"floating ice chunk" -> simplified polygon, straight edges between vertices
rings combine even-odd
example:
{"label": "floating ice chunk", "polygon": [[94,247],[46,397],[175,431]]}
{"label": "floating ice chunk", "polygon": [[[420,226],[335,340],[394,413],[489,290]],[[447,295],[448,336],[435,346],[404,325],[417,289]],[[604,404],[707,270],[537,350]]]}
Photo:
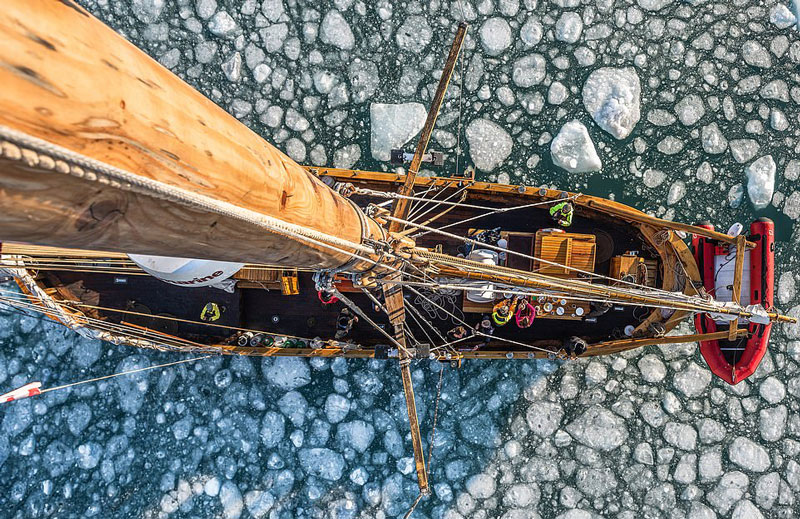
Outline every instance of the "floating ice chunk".
{"label": "floating ice chunk", "polygon": [[796,219],[800,218],[800,191],[795,191],[785,200],[783,208],[783,212],[789,217],[796,220]]}
{"label": "floating ice chunk", "polygon": [[216,12],[218,4],[216,0],[197,0],[195,7],[196,7],[196,12],[199,17],[204,20],[209,18]]}
{"label": "floating ice chunk", "polygon": [[232,82],[238,82],[241,76],[242,62],[242,58],[240,52],[235,52],[230,58],[222,63],[221,67],[228,80]]}
{"label": "floating ice chunk", "polygon": [[782,438],[785,431],[788,417],[788,411],[785,405],[781,405],[776,407],[763,409],[759,412],[759,431],[761,436],[765,441],[772,442],[778,441]]}
{"label": "floating ice chunk", "polygon": [[550,147],[553,163],[557,166],[574,173],[578,173],[599,171],[603,166],[586,128],[581,122],[575,120],[565,124],[551,142]]}
{"label": "floating ice chunk", "polygon": [[265,49],[267,52],[274,53],[280,51],[284,46],[284,42],[288,36],[289,28],[287,23],[277,23],[264,28],[260,32]]}
{"label": "floating ice chunk", "polygon": [[71,433],[76,436],[80,435],[90,422],[92,415],[92,411],[86,403],[82,402],[78,402],[69,408],[67,416],[67,421],[68,427]]}
{"label": "floating ice chunk", "polygon": [[668,5],[672,4],[674,0],[637,0],[638,5],[644,9],[648,11],[658,11],[662,9]]}
{"label": "floating ice chunk", "polygon": [[478,119],[470,122],[466,129],[466,136],[470,149],[470,155],[476,167],[484,171],[491,171],[503,163],[511,153],[513,142],[510,135],[499,125],[486,119]]}
{"label": "floating ice chunk", "polygon": [[771,155],[767,155],[758,159],[749,165],[745,170],[748,180],[747,191],[750,199],[755,209],[762,209],[768,206],[773,197],[775,179],[776,165]]}
{"label": "floating ice chunk", "polygon": [[587,79],[583,87],[583,100],[585,108],[600,127],[618,139],[624,139],[629,135],[640,118],[640,96],[641,90],[640,81],[635,69],[629,67],[620,69],[605,67],[593,71]]}
{"label": "floating ice chunk", "polygon": [[286,391],[292,390],[307,385],[310,381],[310,372],[307,361],[305,359],[293,357],[279,357],[272,359],[266,359],[262,365],[262,370],[265,377],[269,382]]}
{"label": "floating ice chunk", "polygon": [[732,441],[728,449],[729,458],[732,462],[748,471],[757,472],[764,472],[770,467],[770,459],[767,450],[746,437],[740,436]]}
{"label": "floating ice chunk", "polygon": [[727,197],[728,202],[730,207],[736,209],[743,203],[745,189],[741,182],[732,186],[729,190]]}
{"label": "floating ice chunk", "polygon": [[774,130],[779,131],[786,131],[789,127],[789,123],[784,113],[780,110],[776,108],[772,108],[770,116],[770,125]]}
{"label": "floating ice chunk", "polygon": [[664,379],[666,375],[666,368],[662,361],[654,354],[647,354],[640,359],[637,364],[644,380],[651,383],[657,383]]}
{"label": "floating ice chunk", "polygon": [[681,371],[674,376],[674,383],[676,388],[687,397],[692,398],[700,396],[709,385],[712,377],[711,373],[707,368],[702,368],[693,362],[690,362],[685,370]]}
{"label": "floating ice chunk", "polygon": [[209,63],[212,61],[216,54],[218,46],[216,42],[210,41],[204,41],[197,44],[194,48],[194,55],[197,62],[203,64]]}
{"label": "floating ice chunk", "polygon": [[555,105],[559,105],[566,101],[569,96],[569,90],[560,82],[556,81],[550,84],[548,91],[548,95],[547,99],[549,104]]}
{"label": "floating ice chunk", "polygon": [[244,497],[244,503],[251,517],[258,519],[264,518],[273,506],[275,501],[274,497],[269,492],[258,490],[253,490],[246,493]]}
{"label": "floating ice chunk", "polygon": [[285,9],[283,4],[283,0],[263,0],[261,6],[261,10],[267,19],[272,22],[278,22],[285,13]]}
{"label": "floating ice chunk", "polygon": [[225,519],[237,519],[240,517],[243,510],[244,504],[241,494],[237,486],[231,481],[225,481],[222,485],[219,495],[222,508],[222,514]]}
{"label": "floating ice chunk", "polygon": [[494,17],[486,20],[482,25],[480,29],[480,37],[482,45],[488,55],[495,56],[502,54],[511,44],[512,36],[511,28],[508,23],[504,18]]}
{"label": "floating ice chunk", "polygon": [[556,23],[555,30],[556,39],[568,43],[576,43],[580,38],[581,33],[583,29],[583,23],[580,15],[574,12],[564,12],[559,18]]}
{"label": "floating ice chunk", "polygon": [[668,155],[673,155],[679,153],[684,147],[684,142],[674,136],[668,135],[657,144],[657,149],[662,153]]}
{"label": "floating ice chunk", "polygon": [[543,33],[542,23],[534,16],[529,16],[523,25],[520,30],[520,38],[526,46],[531,47],[535,46],[541,41]]}
{"label": "floating ice chunk", "polygon": [[674,422],[669,422],[664,426],[663,434],[665,441],[671,445],[680,449],[688,451],[693,451],[696,445],[697,433],[695,429],[691,425]]}
{"label": "floating ice chunk", "polygon": [[349,144],[335,151],[333,157],[333,161],[334,167],[349,169],[355,165],[361,157],[361,150],[358,144]]}
{"label": "floating ice chunk", "polygon": [[772,7],[770,11],[770,22],[780,29],[786,29],[796,24],[797,20],[795,14],[788,8],[784,5],[780,4]]}
{"label": "floating ice chunk", "polygon": [[711,154],[722,154],[727,148],[728,144],[727,140],[720,130],[716,122],[712,122],[702,128],[701,135],[702,146],[705,152]]}
{"label": "floating ice chunk", "polygon": [[432,30],[426,18],[422,16],[413,15],[406,18],[402,26],[398,29],[395,39],[399,47],[404,50],[414,53],[419,53],[423,51],[431,41],[432,35]]}
{"label": "floating ice chunk", "polygon": [[688,126],[694,125],[696,123],[705,115],[705,108],[702,100],[698,95],[690,94],[680,100],[675,106],[675,110],[676,114],[683,125]]}
{"label": "floating ice chunk", "polygon": [[778,100],[784,102],[789,102],[790,100],[789,88],[786,82],[780,78],[775,80],[771,81],[762,87],[759,94],[765,99]]}
{"label": "floating ice chunk", "polygon": [[466,484],[466,488],[470,495],[477,499],[487,499],[494,495],[496,487],[495,479],[487,474],[483,473],[474,475],[467,480]]}
{"label": "floating ice chunk", "polygon": [[330,423],[339,423],[346,417],[350,410],[350,403],[348,399],[343,396],[334,393],[328,396],[325,402],[325,413],[327,418]]}
{"label": "floating ice chunk", "polygon": [[742,499],[737,505],[732,512],[731,519],[764,519],[764,517],[760,510],[750,501],[746,499]]}
{"label": "floating ice chunk", "polygon": [[297,162],[302,162],[305,160],[307,153],[307,149],[305,143],[301,140],[297,138],[291,138],[286,142],[285,147],[285,151],[287,155]]}
{"label": "floating ice chunk", "polygon": [[208,27],[210,32],[218,36],[225,38],[232,38],[237,30],[237,25],[233,18],[225,11],[219,11],[209,20]]}
{"label": "floating ice chunk", "polygon": [[266,413],[262,421],[262,425],[260,433],[262,441],[267,448],[273,448],[285,437],[285,421],[283,416],[275,412],[271,411]]}
{"label": "floating ice chunk", "polygon": [[610,451],[622,445],[628,437],[628,432],[623,419],[605,408],[595,405],[585,411],[566,427],[567,432],[577,441],[586,446],[603,451]]}
{"label": "floating ice chunk", "polygon": [[772,64],[771,58],[768,50],[761,44],[754,40],[747,40],[742,46],[742,57],[746,63],[752,66],[760,68],[770,68]]}
{"label": "floating ice chunk", "polygon": [[643,174],[643,182],[645,186],[651,188],[655,188],[662,184],[666,178],[666,174],[662,171],[649,168]]}
{"label": "floating ice chunk", "polygon": [[213,477],[206,481],[204,485],[204,490],[205,494],[211,497],[214,497],[218,495],[220,490],[220,482],[217,477]]}
{"label": "floating ice chunk", "polygon": [[757,153],[759,149],[759,146],[758,142],[752,139],[734,139],[729,143],[732,154],[735,160],[740,163],[744,163],[750,161]]}
{"label": "floating ice chunk", "polygon": [[666,200],[668,205],[672,205],[678,202],[685,196],[686,192],[686,184],[681,180],[676,180],[670,187]]}
{"label": "floating ice chunk", "polygon": [[[79,367],[84,368],[91,366],[99,359],[103,351],[103,344],[101,341],[93,340],[83,340],[71,350],[71,357],[74,364]],[[0,377],[1,382],[3,377]]]}
{"label": "floating ice chunk", "polygon": [[546,63],[544,57],[539,54],[530,54],[519,58],[513,63],[512,70],[512,78],[517,87],[526,88],[537,85],[543,81],[546,75]]}
{"label": "floating ice chunk", "polygon": [[295,391],[288,392],[278,401],[279,410],[297,427],[302,427],[305,421],[305,417],[308,406],[306,399],[299,393]]}
{"label": "floating ice chunk", "polygon": [[343,457],[339,454],[327,448],[313,448],[309,449],[301,449],[298,453],[298,459],[302,468],[308,475],[320,477],[327,480],[336,481],[340,479],[345,465]]}
{"label": "floating ice chunk", "polygon": [[428,112],[423,105],[419,103],[390,104],[372,103],[370,107],[371,133],[371,152],[374,159],[381,161],[389,161],[391,149],[401,148],[408,142],[422,129]]}
{"label": "floating ice chunk", "polygon": [[322,21],[320,29],[320,34],[321,40],[325,43],[339,48],[344,50],[348,50],[353,48],[355,41],[353,33],[348,23],[338,10],[332,9],[325,14]]}
{"label": "floating ice chunk", "polygon": [[777,291],[778,301],[783,304],[789,303],[796,297],[796,283],[792,272],[785,272],[780,275]]}
{"label": "floating ice chunk", "polygon": [[132,0],[132,5],[131,5],[134,16],[143,23],[150,24],[155,22],[159,17],[165,4],[165,0]]}
{"label": "floating ice chunk", "polygon": [[786,392],[784,384],[778,379],[772,376],[770,376],[763,381],[759,387],[759,394],[764,400],[771,404],[776,404],[781,401],[782,401],[785,396]]}
{"label": "floating ice chunk", "polygon": [[362,103],[372,98],[379,86],[380,82],[380,75],[376,64],[369,60],[356,59],[348,68],[348,73],[352,91],[352,100],[356,103]]}
{"label": "floating ice chunk", "polygon": [[77,463],[80,468],[87,470],[95,468],[99,462],[103,452],[102,446],[94,442],[90,442],[77,447]]}
{"label": "floating ice chunk", "polygon": [[[139,410],[143,403],[145,395],[149,387],[148,372],[140,372],[124,376],[118,377],[115,379],[119,404],[122,410],[128,414],[135,415]],[[116,372],[128,371],[150,366],[148,359],[142,355],[132,355],[125,358],[121,363],[117,365]]]}
{"label": "floating ice chunk", "polygon": [[564,412],[560,404],[554,402],[540,401],[529,407],[526,416],[527,423],[531,431],[535,434],[541,437],[550,437],[560,427]]}
{"label": "floating ice chunk", "polygon": [[653,109],[648,112],[647,116],[647,120],[653,124],[659,126],[668,126],[672,124],[676,121],[676,117],[666,110],[658,109]]}
{"label": "floating ice chunk", "polygon": [[340,424],[337,429],[336,438],[342,448],[352,448],[361,453],[365,452],[374,439],[374,430],[373,426],[361,420],[354,421]]}

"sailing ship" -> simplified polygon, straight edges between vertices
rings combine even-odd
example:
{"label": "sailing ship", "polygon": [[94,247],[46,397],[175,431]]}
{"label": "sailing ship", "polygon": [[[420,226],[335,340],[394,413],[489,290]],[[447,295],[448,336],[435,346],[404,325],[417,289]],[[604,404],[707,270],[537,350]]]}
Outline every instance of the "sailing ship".
{"label": "sailing ship", "polygon": [[[752,223],[748,233],[719,233],[710,224],[690,225],[660,219],[611,200],[549,188],[481,182],[469,174],[450,177],[419,177],[430,139],[467,30],[465,23],[458,26],[428,116],[407,170],[402,174],[300,166],[71,1],[12,0],[0,12],[0,77],[4,86],[0,94],[0,266],[22,292],[0,288],[0,301],[16,309],[39,312],[86,336],[124,345],[183,353],[272,356],[375,358],[398,361],[403,382],[421,495],[430,492],[411,378],[411,366],[423,359],[458,365],[468,359],[573,358],[612,354],[643,346],[698,341],[712,372],[733,385],[751,375],[766,351],[773,322],[795,322],[773,307],[774,224],[763,217]],[[676,326],[694,316],[696,333],[675,335]]]}

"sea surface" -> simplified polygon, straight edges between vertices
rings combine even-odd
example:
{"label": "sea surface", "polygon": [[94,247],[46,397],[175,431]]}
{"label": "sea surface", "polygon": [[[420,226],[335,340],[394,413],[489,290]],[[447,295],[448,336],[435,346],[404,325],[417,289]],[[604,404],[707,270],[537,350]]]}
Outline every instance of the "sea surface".
{"label": "sea surface", "polygon": [[[792,5],[774,1],[594,0],[319,1],[291,0],[77,0],[84,7],[247,125],[302,163],[387,170],[390,147],[413,148],[457,23],[464,18],[472,25],[431,146],[448,154],[445,167],[425,173],[447,175],[475,164],[480,178],[529,185],[546,185],[613,198],[662,217],[689,222],[709,220],[720,229],[764,215],[778,226],[776,305],[800,316],[797,219],[800,215],[800,43]],[[401,518],[418,494],[398,367],[391,361],[213,358],[51,393],[0,407],[0,518]],[[775,328],[769,352],[754,376],[732,388],[709,374],[696,344],[650,347],[590,361],[468,361],[459,369],[423,361],[413,366],[420,419],[427,442],[430,438],[440,370],[444,369],[430,474],[434,495],[422,500],[413,516],[419,518],[789,518],[800,516],[800,327]],[[50,322],[0,309],[0,389],[40,380],[47,387],[178,359],[171,355],[88,341]]]}

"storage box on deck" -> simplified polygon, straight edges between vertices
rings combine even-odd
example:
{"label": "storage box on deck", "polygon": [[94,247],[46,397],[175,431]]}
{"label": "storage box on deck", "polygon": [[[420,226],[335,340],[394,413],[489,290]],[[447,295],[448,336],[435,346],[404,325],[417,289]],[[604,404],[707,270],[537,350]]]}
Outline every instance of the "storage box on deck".
{"label": "storage box on deck", "polygon": [[560,278],[578,278],[580,273],[576,269],[587,272],[594,272],[596,247],[595,240],[595,235],[587,234],[561,232],[557,230],[541,230],[536,233],[535,241],[534,256],[545,261],[533,260],[533,271],[537,273]]}

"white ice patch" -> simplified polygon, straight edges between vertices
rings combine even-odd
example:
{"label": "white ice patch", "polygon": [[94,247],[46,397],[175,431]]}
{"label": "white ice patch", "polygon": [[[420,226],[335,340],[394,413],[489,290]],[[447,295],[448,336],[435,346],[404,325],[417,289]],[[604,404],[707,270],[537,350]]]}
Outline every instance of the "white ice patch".
{"label": "white ice patch", "polygon": [[388,104],[374,103],[370,105],[371,135],[371,152],[374,159],[380,161],[389,161],[391,149],[401,148],[408,142],[422,129],[428,112],[423,105],[418,103]]}
{"label": "white ice patch", "polygon": [[219,496],[222,507],[222,514],[225,519],[238,519],[241,515],[243,510],[244,504],[241,494],[237,486],[232,481],[225,481],[222,486]]}
{"label": "white ice patch", "polygon": [[313,448],[309,449],[301,449],[298,453],[298,459],[302,468],[308,475],[315,476],[331,481],[336,481],[340,479],[345,465],[343,457],[338,453],[326,448]]}
{"label": "white ice patch", "polygon": [[629,67],[620,69],[605,67],[593,71],[586,80],[583,89],[583,100],[585,108],[600,127],[618,139],[623,139],[629,136],[640,117],[640,96],[641,90],[640,81],[635,69]]}
{"label": "white ice patch", "polygon": [[697,94],[689,94],[678,102],[675,106],[675,110],[676,114],[683,125],[688,126],[694,125],[696,123],[705,115],[705,108],[702,100]]}
{"label": "white ice patch", "polygon": [[165,4],[165,0],[132,0],[132,5],[131,5],[134,16],[143,23],[150,24],[154,22],[158,19]]}
{"label": "white ice patch", "polygon": [[336,10],[329,10],[324,17],[320,29],[320,34],[321,40],[325,43],[339,48],[344,50],[348,50],[353,48],[355,41],[353,33],[348,23],[340,13]]}
{"label": "white ice patch", "polygon": [[712,122],[702,128],[701,137],[702,146],[705,152],[711,154],[721,154],[728,148],[728,142],[724,135],[723,135],[716,122]]}
{"label": "white ice patch", "polygon": [[586,128],[581,122],[575,120],[565,124],[551,142],[550,147],[553,163],[558,166],[572,173],[578,173],[599,171],[603,166]]}
{"label": "white ice patch", "polygon": [[265,378],[271,383],[284,390],[289,391],[306,385],[311,381],[310,372],[307,361],[305,359],[293,357],[278,357],[273,359],[265,359],[262,368]]}
{"label": "white ice patch", "polygon": [[770,466],[770,458],[767,450],[746,437],[740,436],[735,439],[730,445],[728,449],[729,458],[734,463],[747,470],[755,472],[765,472]]}
{"label": "white ice patch", "polygon": [[556,23],[555,30],[556,39],[568,43],[576,43],[580,38],[583,28],[583,23],[579,14],[572,12],[564,12],[559,18]]}
{"label": "white ice patch", "polygon": [[[135,415],[139,410],[143,403],[145,395],[149,387],[148,375],[145,371],[115,378],[119,403],[122,410],[128,414]],[[148,359],[142,355],[131,355],[123,360],[116,368],[116,372],[128,371],[143,368],[150,366]]]}
{"label": "white ice patch", "polygon": [[341,421],[346,417],[350,410],[350,403],[348,399],[343,396],[336,394],[330,394],[326,399],[324,408],[327,419],[331,423],[337,423]]}
{"label": "white ice patch", "polygon": [[219,11],[211,18],[208,24],[209,31],[215,35],[225,38],[232,38],[234,34],[237,30],[237,26],[233,18],[225,11]]}
{"label": "white ice patch", "polygon": [[780,29],[786,29],[797,23],[797,20],[794,14],[783,4],[773,6],[770,12],[770,22]]}
{"label": "white ice patch", "polygon": [[745,170],[748,180],[747,189],[748,195],[755,209],[764,209],[770,203],[773,195],[776,169],[776,165],[771,155],[767,155],[758,159],[749,165]]}
{"label": "white ice patch", "polygon": [[336,438],[342,448],[351,448],[356,450],[357,452],[364,453],[372,442],[374,438],[374,430],[373,426],[361,420],[354,421],[340,424],[337,429]]}
{"label": "white ice patch", "polygon": [[571,423],[567,426],[566,430],[575,440],[588,447],[604,451],[610,451],[622,445],[628,437],[628,432],[623,419],[605,408],[595,405],[585,411]]}
{"label": "white ice patch", "polygon": [[480,36],[482,45],[488,55],[495,56],[502,54],[510,45],[512,40],[512,34],[511,29],[507,21],[502,18],[497,17],[490,18],[484,22],[480,29]]}
{"label": "white ice patch", "polygon": [[512,137],[499,125],[486,119],[478,119],[469,123],[466,129],[466,137],[469,144],[470,155],[477,168],[484,171],[491,171],[503,163],[510,155],[513,145]]}
{"label": "white ice patch", "polygon": [[526,88],[537,85],[543,81],[546,75],[546,63],[544,57],[539,54],[531,54],[519,58],[515,61],[512,67],[512,78],[514,83],[519,87]]}

